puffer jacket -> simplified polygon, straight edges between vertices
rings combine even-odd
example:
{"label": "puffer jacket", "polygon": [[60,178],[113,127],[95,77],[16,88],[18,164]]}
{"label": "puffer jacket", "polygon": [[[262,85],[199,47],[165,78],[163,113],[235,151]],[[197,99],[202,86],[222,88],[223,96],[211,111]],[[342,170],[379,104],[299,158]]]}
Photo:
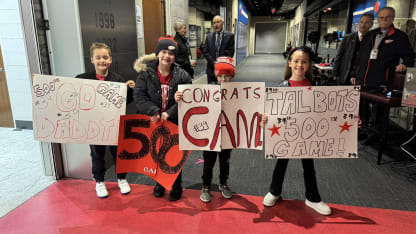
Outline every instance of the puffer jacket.
{"label": "puffer jacket", "polygon": [[[161,85],[157,70],[159,62],[157,57],[154,53],[149,55],[144,55],[135,61],[134,68],[138,73],[135,89],[133,95],[135,104],[139,114],[144,114],[150,116],[161,112],[162,101],[161,92]],[[174,94],[178,89],[178,84],[191,84],[192,80],[188,73],[177,64],[175,62],[172,66],[172,76],[170,82],[170,87],[166,112],[170,115],[168,120],[176,124],[178,123],[178,109],[176,101],[174,99]]]}

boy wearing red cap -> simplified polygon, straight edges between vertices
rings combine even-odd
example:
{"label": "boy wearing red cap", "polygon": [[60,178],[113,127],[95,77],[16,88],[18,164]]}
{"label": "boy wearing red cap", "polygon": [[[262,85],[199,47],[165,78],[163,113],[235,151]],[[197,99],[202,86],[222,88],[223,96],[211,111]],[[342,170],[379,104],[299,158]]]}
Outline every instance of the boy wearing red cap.
{"label": "boy wearing red cap", "polygon": [[[231,153],[231,149],[224,149],[219,152],[211,151],[203,151],[204,162],[203,175],[202,174],[203,185],[202,192],[200,197],[201,201],[206,202],[210,202],[211,200],[210,188],[213,174],[213,170],[218,154],[220,166],[220,183],[219,188],[224,198],[230,199],[232,196],[232,192],[227,184],[227,180],[229,175],[229,164]],[[235,74],[235,69],[233,63],[232,57],[218,57],[215,65],[214,74],[217,79],[218,83],[230,82]],[[175,99],[178,103],[182,98],[182,92],[178,91],[175,95]]]}

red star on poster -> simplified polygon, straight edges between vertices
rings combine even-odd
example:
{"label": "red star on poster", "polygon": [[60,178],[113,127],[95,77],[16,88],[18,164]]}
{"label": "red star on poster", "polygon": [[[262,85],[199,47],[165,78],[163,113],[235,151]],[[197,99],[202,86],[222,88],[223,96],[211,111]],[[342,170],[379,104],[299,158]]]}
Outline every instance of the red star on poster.
{"label": "red star on poster", "polygon": [[273,128],[268,128],[268,130],[270,130],[272,132],[271,137],[275,134],[279,135],[280,137],[279,129],[282,127],[276,127],[274,123],[273,125]]}
{"label": "red star on poster", "polygon": [[344,125],[339,125],[340,129],[341,128],[340,132],[341,134],[344,130],[349,131],[349,128],[354,125],[347,125],[349,124],[345,121]]}
{"label": "red star on poster", "polygon": [[311,85],[310,87],[309,85],[308,90],[311,91],[312,89]]}

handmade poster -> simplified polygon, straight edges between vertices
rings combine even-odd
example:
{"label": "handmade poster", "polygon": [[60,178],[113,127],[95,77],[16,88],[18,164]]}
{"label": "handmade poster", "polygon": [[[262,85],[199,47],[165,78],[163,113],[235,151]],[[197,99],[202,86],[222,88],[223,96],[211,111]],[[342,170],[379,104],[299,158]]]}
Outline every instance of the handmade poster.
{"label": "handmade poster", "polygon": [[217,123],[221,112],[221,89],[219,85],[179,85],[178,89],[183,92],[183,99],[178,104],[179,127],[180,131],[179,138],[180,146],[180,150],[205,150],[220,151],[220,128],[216,128]]}
{"label": "handmade poster", "polygon": [[179,150],[178,126],[168,121],[154,123],[149,116],[143,115],[127,115],[120,118],[120,132],[118,144],[118,154],[116,166],[116,173],[137,172],[148,176],[152,178],[168,190],[171,190],[173,184],[189,156],[190,151],[183,151]]}
{"label": "handmade poster", "polygon": [[221,148],[224,149],[241,148],[262,150],[263,146],[262,128],[260,126],[261,116],[264,110],[264,102],[265,86],[264,82],[230,82],[221,84],[222,98],[221,139]]}
{"label": "handmade poster", "polygon": [[265,130],[265,159],[291,158],[357,158],[357,137],[359,98],[360,96],[359,87],[349,86],[323,86],[319,87],[266,87],[265,113],[268,117],[268,121]]}
{"label": "handmade poster", "polygon": [[106,145],[117,145],[120,115],[125,115],[127,87],[124,83],[63,77],[35,74],[33,76],[32,98],[33,102],[33,122],[34,136],[36,140],[49,142],[68,143]]}
{"label": "handmade poster", "polygon": [[407,68],[407,71],[404,86],[402,100],[402,106],[415,107],[416,107],[416,68]]}
{"label": "handmade poster", "polygon": [[180,149],[219,151],[223,149],[241,148],[262,150],[263,141],[262,130],[260,127],[261,115],[264,110],[264,83],[258,82],[231,82],[218,85],[180,85],[178,89],[184,91],[183,98],[178,107],[180,128],[179,139],[180,145]]}

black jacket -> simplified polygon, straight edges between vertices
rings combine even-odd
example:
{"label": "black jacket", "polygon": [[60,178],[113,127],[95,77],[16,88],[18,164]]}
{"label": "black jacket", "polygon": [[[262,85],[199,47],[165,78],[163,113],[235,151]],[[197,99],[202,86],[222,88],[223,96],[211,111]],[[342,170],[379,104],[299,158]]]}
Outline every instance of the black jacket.
{"label": "black jacket", "polygon": [[190,62],[190,58],[191,54],[189,44],[186,38],[184,38],[177,33],[176,34],[174,38],[174,39],[178,44],[178,49],[177,54],[175,58],[175,62],[179,64],[181,68],[182,68],[186,71],[187,71],[190,76],[193,77],[194,71],[191,66]]}
{"label": "black jacket", "polygon": [[[208,76],[214,76],[214,63],[216,60],[216,48],[215,43],[216,39],[215,32],[210,32],[206,37],[206,42],[204,47],[203,48],[203,54],[204,56],[207,60],[207,65],[206,72]],[[233,57],[234,55],[235,49],[234,34],[230,32],[224,31],[223,31],[220,49],[219,54],[219,56],[226,56]]]}
{"label": "black jacket", "polygon": [[355,74],[354,75],[357,79],[357,84],[359,84],[369,88],[376,88],[382,85],[390,85],[391,80],[394,75],[396,66],[399,65],[400,59],[403,59],[403,64],[409,67],[413,66],[414,60],[414,53],[407,36],[403,31],[392,27],[386,36],[384,37],[379,46],[377,59],[373,60],[370,60],[370,53],[374,45],[376,35],[380,32],[380,28],[375,29],[366,34],[361,44],[359,52],[355,64]]}
{"label": "black jacket", "polygon": [[[160,113],[162,104],[161,89],[161,85],[159,77],[157,73],[157,68],[159,62],[155,54],[141,56],[135,63],[134,68],[138,73],[136,84],[133,96],[139,114],[144,114],[152,117],[155,113]],[[170,82],[170,87],[167,107],[166,108],[166,112],[170,115],[168,120],[176,124],[178,123],[178,109],[176,101],[174,99],[174,94],[178,89],[178,84],[191,84],[192,80],[188,73],[180,67],[175,62],[172,66],[172,76]]]}
{"label": "black jacket", "polygon": [[355,48],[361,44],[358,37],[358,32],[356,32],[346,35],[342,41],[340,46],[338,49],[337,54],[335,58],[334,65],[333,75],[337,77],[337,83],[343,85],[349,78],[350,72],[354,65],[355,59],[354,61],[356,51]]}
{"label": "black jacket", "polygon": [[[122,76],[116,73],[108,71],[108,73],[107,77],[105,77],[104,81],[119,82],[124,83],[128,81]],[[98,80],[96,77],[96,72],[94,71],[91,72],[83,73],[76,76],[76,78],[80,78],[94,80]],[[130,103],[132,100],[133,102],[133,89],[127,87],[127,103]]]}

